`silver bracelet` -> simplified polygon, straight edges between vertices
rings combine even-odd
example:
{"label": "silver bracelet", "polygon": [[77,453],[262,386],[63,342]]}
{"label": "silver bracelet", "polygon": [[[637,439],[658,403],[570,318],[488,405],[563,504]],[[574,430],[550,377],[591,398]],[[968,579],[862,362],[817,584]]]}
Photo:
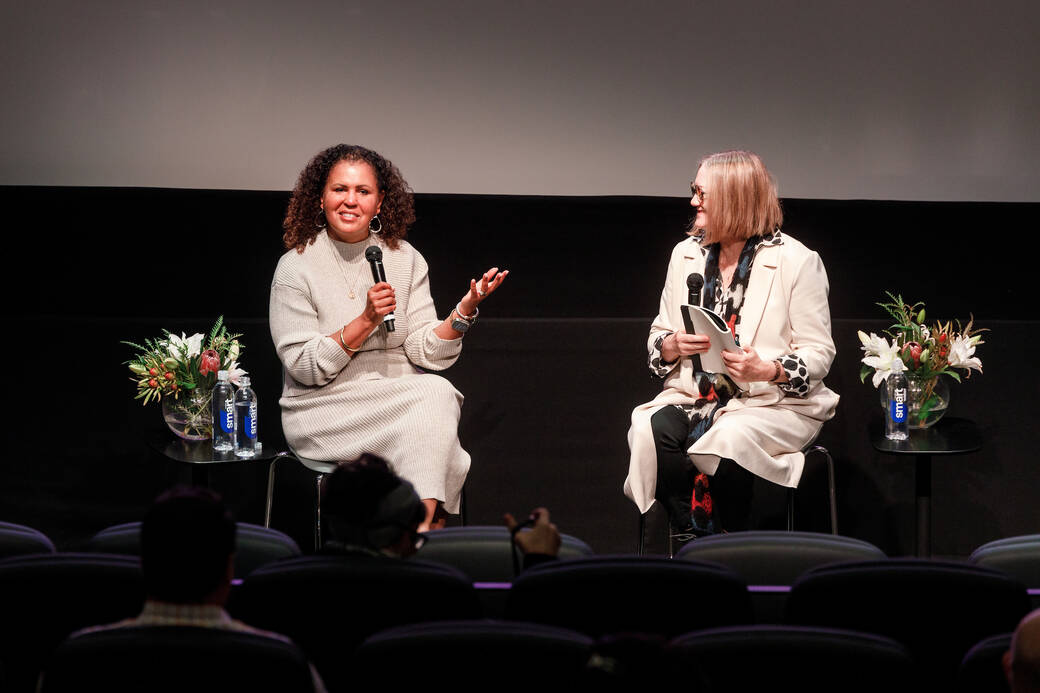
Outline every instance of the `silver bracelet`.
{"label": "silver bracelet", "polygon": [[457,304],[454,310],[459,318],[469,321],[475,320],[479,314],[479,308],[475,307],[473,315],[465,315],[461,310],[461,301],[457,303]]}

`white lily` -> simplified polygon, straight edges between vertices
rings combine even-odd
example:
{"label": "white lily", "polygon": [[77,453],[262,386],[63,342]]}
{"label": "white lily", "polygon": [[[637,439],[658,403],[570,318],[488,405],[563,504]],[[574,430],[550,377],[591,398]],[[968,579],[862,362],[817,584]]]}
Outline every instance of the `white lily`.
{"label": "white lily", "polygon": [[231,362],[227,368],[229,377],[229,381],[237,387],[240,386],[240,377],[247,374],[248,372],[238,367],[238,362]]}
{"label": "white lily", "polygon": [[971,370],[973,369],[982,372],[981,362],[979,358],[973,356],[974,354],[978,337],[974,337],[966,338],[962,336],[957,336],[951,340],[950,352],[948,359],[951,366]]}
{"label": "white lily", "polygon": [[862,332],[860,332],[861,339],[864,343],[864,350],[868,354],[861,360],[864,364],[875,369],[872,379],[873,386],[878,387],[890,374],[905,371],[905,365],[899,355],[899,346],[894,341],[890,345],[885,338],[871,334],[869,340],[869,348]]}
{"label": "white lily", "polygon": [[886,339],[873,333],[867,334],[862,331],[858,331],[858,335],[862,345],[862,350],[868,355],[878,355],[888,348],[888,344]]}
{"label": "white lily", "polygon": [[182,348],[186,348],[185,357],[190,358],[200,355],[202,350],[202,345],[204,337],[200,332],[188,337],[182,332],[180,336],[171,333],[169,336],[169,348],[171,355],[176,358],[181,358],[181,352]]}

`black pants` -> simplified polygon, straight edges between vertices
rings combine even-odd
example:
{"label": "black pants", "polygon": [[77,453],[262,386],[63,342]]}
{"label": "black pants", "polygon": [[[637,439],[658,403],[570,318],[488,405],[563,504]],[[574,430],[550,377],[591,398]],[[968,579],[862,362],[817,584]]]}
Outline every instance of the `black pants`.
{"label": "black pants", "polygon": [[[691,526],[690,511],[695,478],[699,473],[686,451],[694,441],[688,438],[696,425],[679,407],[668,405],[653,414],[651,420],[657,459],[657,480],[655,498],[666,510],[673,527],[681,531]],[[715,526],[729,532],[749,529],[755,476],[732,460],[722,457],[715,474],[709,477],[709,489],[712,497]]]}

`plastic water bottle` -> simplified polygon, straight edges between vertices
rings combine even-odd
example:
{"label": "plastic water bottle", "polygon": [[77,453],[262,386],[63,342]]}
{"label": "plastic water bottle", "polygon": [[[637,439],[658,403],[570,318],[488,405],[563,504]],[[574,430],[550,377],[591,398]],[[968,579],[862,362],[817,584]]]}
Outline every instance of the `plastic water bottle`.
{"label": "plastic water bottle", "polygon": [[234,449],[234,390],[229,381],[229,373],[225,370],[218,370],[217,381],[212,394],[213,442],[213,450],[219,452],[227,452]]}
{"label": "plastic water bottle", "polygon": [[250,380],[248,376],[241,376],[240,385],[234,396],[234,434],[235,438],[234,449],[236,456],[246,458],[255,456],[257,440],[257,401],[256,396],[250,385]]}
{"label": "plastic water bottle", "polygon": [[902,372],[890,373],[886,381],[888,396],[888,412],[886,418],[885,437],[890,440],[906,440],[909,435],[909,415],[908,380]]}

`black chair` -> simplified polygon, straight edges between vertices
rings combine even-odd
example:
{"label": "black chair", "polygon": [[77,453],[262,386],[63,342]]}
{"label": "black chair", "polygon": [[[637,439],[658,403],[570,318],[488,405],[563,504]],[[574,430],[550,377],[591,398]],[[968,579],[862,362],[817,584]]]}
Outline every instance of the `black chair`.
{"label": "black chair", "polygon": [[[252,524],[239,522],[236,526],[235,559],[235,578],[241,578],[260,566],[277,560],[301,555],[301,551],[295,541],[280,531]],[[100,531],[88,540],[84,547],[86,551],[140,556],[140,522],[130,522],[109,527]]]}
{"label": "black chair", "polygon": [[41,532],[27,526],[5,522],[0,522],[0,558],[37,553],[56,553],[56,548],[49,538]]}
{"label": "black chair", "polygon": [[794,624],[852,629],[891,637],[905,645],[928,677],[929,685],[951,685],[964,654],[978,641],[987,636],[1012,631],[1030,608],[1025,586],[998,571],[968,564],[912,559],[891,559],[886,561],[856,562],[830,565],[809,570],[793,584],[786,606],[786,622]]}
{"label": "black chair", "polygon": [[961,662],[958,677],[958,689],[970,693],[981,691],[998,692],[1011,690],[1003,667],[1003,656],[1010,649],[1012,638],[1011,632],[988,637],[979,642],[970,649]]}
{"label": "black chair", "polygon": [[782,587],[792,585],[799,576],[810,568],[836,562],[858,560],[882,560],[886,556],[878,547],[860,540],[828,534],[778,531],[749,531],[703,537],[687,544],[677,555],[676,559],[714,562],[727,566],[748,583],[758,623],[781,623],[788,591]]}
{"label": "black chair", "polygon": [[582,675],[592,647],[592,639],[572,630],[538,624],[501,621],[469,620],[423,623],[392,628],[368,638],[355,653],[355,669],[360,680],[386,679],[386,672],[393,672],[392,681],[395,688],[429,686],[431,672],[450,672],[450,687],[465,690],[533,690],[549,683],[556,685],[577,681]]}
{"label": "black chair", "polygon": [[574,629],[594,637],[621,632],[639,632],[671,637],[696,628],[751,623],[752,607],[746,584],[730,570],[718,565],[639,556],[603,556],[544,563],[526,571],[515,580],[507,598],[506,615],[509,619],[542,623]]}
{"label": "black chair", "polygon": [[69,639],[60,645],[49,660],[41,684],[40,693],[80,693],[84,691],[104,691],[108,693],[136,693],[141,691],[178,692],[277,691],[308,693],[314,690],[311,671],[305,655],[290,642],[252,633],[221,629],[177,626],[138,626],[85,633]]}
{"label": "black chair", "polygon": [[50,653],[71,633],[84,627],[114,622],[140,613],[144,598],[143,579],[137,557],[97,554],[57,553],[26,555],[0,560],[0,658],[3,662],[4,679],[0,683],[0,690],[21,691],[33,690],[40,670]]}
{"label": "black chair", "polygon": [[315,474],[314,481],[315,500],[313,512],[314,528],[314,550],[318,551],[322,546],[322,534],[321,511],[320,507],[322,486],[325,476],[333,472],[337,468],[337,463],[315,460],[301,456],[290,446],[290,452],[280,452],[271,462],[268,473],[267,494],[265,504],[265,512],[264,527],[270,527],[274,493],[276,466],[285,459],[293,459]]}
{"label": "black chair", "polygon": [[[815,453],[822,457],[826,468],[827,480],[829,521],[831,534],[838,535],[838,527],[835,472],[833,460],[828,450],[824,447],[815,444],[815,438],[801,450],[805,456],[805,466],[803,470],[803,480],[809,465],[809,455]],[[786,525],[787,531],[794,531],[795,519],[796,496],[797,488],[786,488]],[[639,519],[637,553],[642,556],[645,552],[646,514],[640,514]],[[672,540],[673,528],[669,525],[668,532],[668,556],[674,556],[673,544]]]}
{"label": "black chair", "polygon": [[347,665],[350,654],[368,636],[392,626],[435,620],[474,619],[482,616],[478,598],[470,580],[451,567],[417,560],[408,560],[362,554],[303,556],[262,566],[245,578],[229,604],[230,613],[250,625],[287,635],[304,650],[318,669],[330,690],[345,690],[350,674]]}
{"label": "black chair", "polygon": [[[1040,534],[1004,538],[982,545],[971,554],[970,560],[975,564],[999,570],[1015,578],[1033,590],[1040,589]],[[1040,608],[1040,592],[1036,592],[1032,603],[1035,608]]]}
{"label": "black chair", "polygon": [[[509,582],[514,579],[513,549],[510,532],[503,526],[469,526],[440,529],[427,533],[427,541],[415,556],[421,559],[451,565],[464,573],[474,582]],[[592,555],[593,551],[586,543],[572,536],[563,535],[558,557],[562,560]]]}
{"label": "black chair", "polygon": [[761,625],[700,630],[674,638],[669,647],[673,665],[672,680],[699,681],[706,690],[731,691],[871,691],[917,691],[915,664],[905,647],[890,638],[847,630],[790,626]]}
{"label": "black chair", "polygon": [[[289,452],[281,452],[272,461],[269,467],[267,489],[264,526],[270,527],[274,493],[276,468],[279,462],[286,459],[293,459],[315,474],[314,481],[315,501],[313,510],[314,530],[313,534],[315,552],[321,550],[323,543],[321,511],[321,495],[324,478],[335,470],[339,463],[316,460],[302,456],[291,445]],[[466,506],[465,487],[461,491],[460,512],[462,525],[466,525]]]}

